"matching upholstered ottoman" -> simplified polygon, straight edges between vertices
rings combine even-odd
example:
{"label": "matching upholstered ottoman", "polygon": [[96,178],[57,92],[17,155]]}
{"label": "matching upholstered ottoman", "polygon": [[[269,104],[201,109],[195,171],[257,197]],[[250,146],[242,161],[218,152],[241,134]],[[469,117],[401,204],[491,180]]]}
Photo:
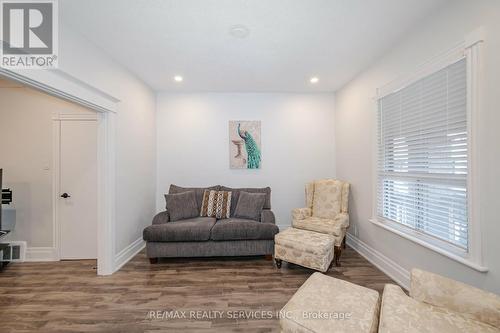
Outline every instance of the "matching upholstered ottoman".
{"label": "matching upholstered ottoman", "polygon": [[281,332],[317,332],[337,332],[370,333],[377,332],[379,308],[379,292],[318,273],[314,273],[299,289],[280,312],[280,320]]}
{"label": "matching upholstered ottoman", "polygon": [[275,235],[275,258],[278,268],[280,268],[282,260],[320,271],[326,273],[333,259],[334,237],[330,235],[311,231],[293,228],[289,228]]}

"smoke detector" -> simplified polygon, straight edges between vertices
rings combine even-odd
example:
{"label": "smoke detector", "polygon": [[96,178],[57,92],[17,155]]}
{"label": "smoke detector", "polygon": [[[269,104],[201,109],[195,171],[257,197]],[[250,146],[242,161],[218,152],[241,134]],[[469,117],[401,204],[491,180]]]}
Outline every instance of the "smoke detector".
{"label": "smoke detector", "polygon": [[250,32],[249,28],[243,25],[234,25],[230,27],[229,31],[230,35],[234,37],[235,38],[242,39],[247,37],[250,33]]}

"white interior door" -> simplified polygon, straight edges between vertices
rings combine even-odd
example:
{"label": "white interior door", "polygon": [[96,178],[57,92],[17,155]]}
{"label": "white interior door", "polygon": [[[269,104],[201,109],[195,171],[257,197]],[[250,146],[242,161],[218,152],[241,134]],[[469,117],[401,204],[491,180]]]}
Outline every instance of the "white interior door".
{"label": "white interior door", "polygon": [[60,120],[60,173],[58,205],[59,217],[60,259],[97,259],[97,120]]}

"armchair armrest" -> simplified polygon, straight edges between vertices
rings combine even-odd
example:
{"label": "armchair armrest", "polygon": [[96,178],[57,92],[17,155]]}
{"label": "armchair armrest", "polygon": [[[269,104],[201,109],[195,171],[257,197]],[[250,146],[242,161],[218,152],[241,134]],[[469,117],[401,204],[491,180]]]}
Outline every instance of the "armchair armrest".
{"label": "armchair armrest", "polygon": [[349,215],[346,213],[340,213],[336,215],[334,219],[335,221],[335,225],[339,227],[340,228],[347,229],[349,226]]}
{"label": "armchair armrest", "polygon": [[261,222],[264,223],[270,223],[275,224],[275,217],[274,213],[271,210],[267,209],[263,209],[261,213]]}
{"label": "armchair armrest", "polygon": [[312,210],[309,208],[296,208],[292,210],[292,216],[293,220],[302,220],[312,216]]}
{"label": "armchair armrest", "polygon": [[419,301],[458,312],[471,318],[491,325],[500,329],[500,296],[482,290],[448,278],[435,274],[417,269],[413,269],[411,273],[411,284],[410,293],[411,297]]}
{"label": "armchair armrest", "polygon": [[158,224],[163,224],[169,222],[170,220],[169,214],[167,210],[166,210],[162,212],[161,212],[154,216],[152,223],[153,225]]}

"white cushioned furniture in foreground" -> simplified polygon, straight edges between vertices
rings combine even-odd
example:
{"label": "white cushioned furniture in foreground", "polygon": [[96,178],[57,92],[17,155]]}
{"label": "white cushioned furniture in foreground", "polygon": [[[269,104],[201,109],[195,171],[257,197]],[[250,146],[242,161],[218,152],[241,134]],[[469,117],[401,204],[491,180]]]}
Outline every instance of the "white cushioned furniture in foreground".
{"label": "white cushioned furniture in foreground", "polygon": [[389,284],[385,286],[382,299],[379,332],[384,333],[424,333],[428,332],[453,333],[463,333],[500,332],[500,296],[490,293],[439,275],[413,268],[411,275],[411,281],[410,296],[407,296],[399,286]]}
{"label": "white cushioned furniture in foreground", "polygon": [[[413,268],[411,275],[410,297],[400,287],[392,284],[385,285],[379,314],[379,292],[315,272],[298,290],[281,311],[280,324],[282,332],[292,333],[303,332],[344,332],[375,332],[384,333],[500,333],[500,296],[473,287],[442,276]],[[350,315],[341,319],[340,314]]]}
{"label": "white cushioned furniture in foreground", "polygon": [[333,250],[334,244],[334,237],[329,235],[310,231],[292,228],[289,228],[275,235],[274,255],[278,268],[280,268],[282,260],[320,271],[325,273],[329,268],[334,256]]}
{"label": "white cushioned furniture in foreground", "polygon": [[280,326],[282,332],[293,333],[305,332],[310,333],[335,332],[372,333],[377,331],[379,307],[379,292],[319,273],[314,273],[298,290],[285,306],[281,309]]}

